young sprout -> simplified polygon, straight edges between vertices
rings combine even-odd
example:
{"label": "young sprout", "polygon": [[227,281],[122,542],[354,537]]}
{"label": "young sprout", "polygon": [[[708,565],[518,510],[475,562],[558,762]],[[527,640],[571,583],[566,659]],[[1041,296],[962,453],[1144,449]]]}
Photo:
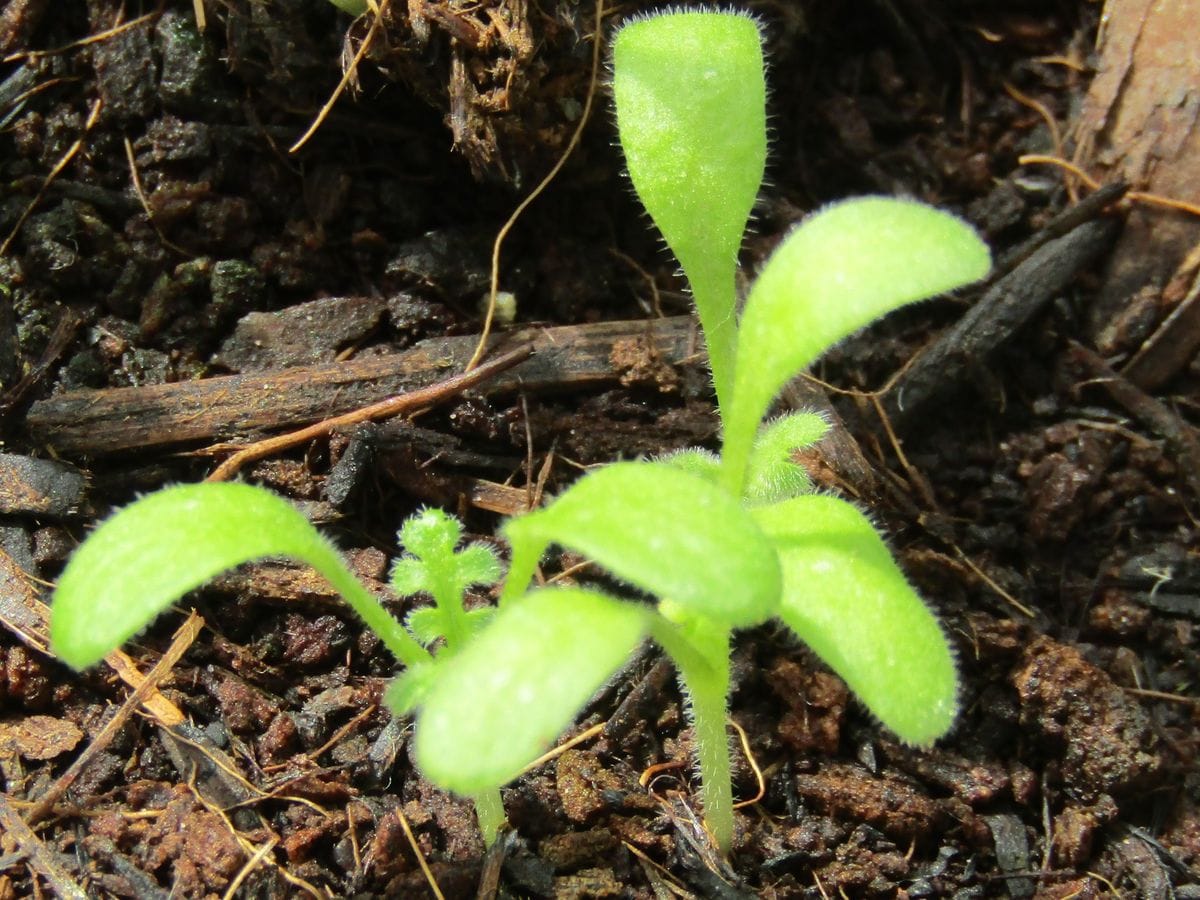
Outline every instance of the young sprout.
{"label": "young sprout", "polygon": [[[677,666],[692,714],[706,823],[723,851],[732,847],[734,823],[726,722],[732,631],[779,619],[839,674],[881,722],[906,742],[925,746],[949,730],[956,713],[958,676],[941,626],[911,588],[868,518],[844,500],[816,494],[792,453],[820,438],[827,425],[811,412],[763,421],[782,386],[834,343],[891,310],[984,277],[990,254],[969,225],[918,203],[876,197],[844,202],[820,211],[793,229],[766,263],[738,316],[735,287],[738,249],[762,178],[766,144],[763,62],[758,27],[752,19],[732,12],[681,11],[635,20],[618,32],[612,52],[618,127],[633,184],[689,278],[707,341],[723,429],[722,453],[688,450],[659,461],[617,463],[586,475],[547,507],[505,524],[513,556],[498,612],[465,610],[462,597],[468,585],[495,581],[500,571],[493,553],[475,545],[458,551],[462,531],[455,520],[434,510],[419,513],[400,532],[407,552],[391,575],[398,592],[430,594],[436,605],[413,612],[403,626],[351,575],[332,546],[288,503],[264,490],[234,483],[171,488],[137,501],[105,523],[81,546],[62,574],[53,602],[51,633],[55,652],[77,669],[93,664],[139,631],[170,603],[226,568],[263,556],[287,556],[309,564],[322,573],[405,666],[386,699],[398,715],[417,710],[416,759],[431,781],[475,799],[485,840],[492,841],[503,818],[498,789],[547,748],[646,635],[656,641]],[[541,555],[553,543],[581,552],[658,602],[648,607],[582,588],[528,589]],[[445,640],[436,657],[425,648]]]}
{"label": "young sprout", "polygon": [[[874,197],[843,202],[815,214],[793,230],[766,263],[738,317],[734,279],[742,234],[762,178],[766,138],[761,38],[752,18],[724,12],[684,11],[638,19],[619,30],[613,48],[613,87],[620,138],[634,187],[688,276],[705,333],[724,430],[721,455],[689,450],[661,461],[617,463],[586,475],[547,507],[506,523],[513,558],[497,614],[478,639],[454,659],[419,711],[417,758],[442,784],[468,794],[515,776],[625,657],[636,635],[649,634],[679,669],[692,716],[706,822],[721,849],[732,846],[734,819],[726,729],[732,631],[779,619],[838,673],[881,722],[909,744],[927,745],[949,730],[957,709],[957,678],[951,651],[939,624],[908,583],[868,518],[844,500],[816,494],[791,455],[823,435],[826,423],[806,412],[763,423],[770,405],[784,384],[834,343],[893,309],[977,280],[990,269],[989,253],[969,225],[919,203]],[[655,608],[640,609],[596,591],[540,590],[523,597],[539,559],[551,543],[582,552],[634,587],[659,598]],[[471,705],[491,711],[483,724],[460,712]],[[571,683],[570,691],[545,688],[551,672]],[[499,764],[494,756],[497,744],[513,749]],[[456,747],[452,764],[437,757],[448,746]],[[567,667],[543,668],[547,652]]]}

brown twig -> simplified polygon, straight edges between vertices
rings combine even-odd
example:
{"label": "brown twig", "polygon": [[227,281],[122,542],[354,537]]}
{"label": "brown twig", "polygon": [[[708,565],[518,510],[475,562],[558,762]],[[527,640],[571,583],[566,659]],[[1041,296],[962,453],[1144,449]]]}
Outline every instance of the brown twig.
{"label": "brown twig", "polygon": [[[141,386],[63,391],[32,404],[24,420],[33,437],[63,455],[91,457],[180,446],[275,433],[336,415],[432,384],[464,367],[477,341],[473,335],[429,338],[401,352],[334,363]],[[617,380],[623,371],[611,355],[615,342],[631,336],[650,336],[657,354],[674,366],[686,360],[694,322],[689,316],[647,321],[641,320],[552,327],[531,327],[506,336],[504,348],[533,343],[536,352],[529,360],[477,388],[489,394],[547,390],[583,389]],[[232,453],[242,445],[233,444],[216,449]]]}
{"label": "brown twig", "polygon": [[377,421],[438,404],[528,359],[532,352],[532,345],[526,345],[495,358],[484,365],[425,388],[402,394],[340,416],[333,417],[295,431],[256,442],[241,449],[224,461],[207,477],[206,481],[222,481],[234,476],[244,465],[329,434],[335,430],[368,421]]}
{"label": "brown twig", "polygon": [[49,883],[56,896],[65,900],[87,900],[87,895],[74,880],[63,864],[58,854],[48,849],[19,814],[4,794],[0,793],[0,831],[7,835],[26,856],[27,865]]}
{"label": "brown twig", "polygon": [[888,416],[897,431],[903,432],[921,419],[933,401],[969,382],[973,373],[986,368],[992,355],[1009,340],[1085,269],[1107,251],[1117,229],[1116,223],[1105,218],[1081,224],[1065,235],[1043,245],[1004,277],[990,286],[956,323],[925,349],[895,384],[885,401]]}
{"label": "brown twig", "polygon": [[82,322],[81,318],[69,309],[64,309],[58,319],[44,350],[37,362],[23,374],[19,380],[0,397],[0,417],[21,403],[26,395],[45,375],[51,367],[72,343]]}
{"label": "brown twig", "polygon": [[1166,384],[1187,366],[1195,356],[1200,343],[1200,244],[1196,244],[1179,266],[1163,291],[1163,301],[1167,304],[1182,295],[1168,315],[1121,370],[1121,374],[1143,390],[1152,391]]}
{"label": "brown twig", "polygon": [[1102,386],[1123,409],[1165,440],[1172,451],[1184,481],[1195,496],[1200,498],[1200,438],[1194,428],[1184,421],[1169,407],[1143,391],[1126,378],[1112,370],[1102,357],[1083,345],[1072,342],[1070,347],[1072,359],[1083,369],[1088,381]]}
{"label": "brown twig", "polygon": [[197,637],[203,625],[203,619],[193,611],[177,631],[171,645],[161,658],[147,674],[144,681],[134,689],[90,744],[68,768],[38,799],[28,815],[28,821],[33,824],[48,816],[53,810],[55,804],[72,785],[90,762],[109,745],[127,721],[156,688],[158,684],[171,670]]}

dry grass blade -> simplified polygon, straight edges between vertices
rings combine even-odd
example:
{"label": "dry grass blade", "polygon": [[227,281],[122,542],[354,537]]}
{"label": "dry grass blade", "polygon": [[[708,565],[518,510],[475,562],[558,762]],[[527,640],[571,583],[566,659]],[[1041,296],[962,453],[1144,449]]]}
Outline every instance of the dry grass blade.
{"label": "dry grass blade", "polygon": [[338,84],[305,133],[287,151],[293,154],[298,152],[316,132],[331,112],[333,107],[357,72],[357,68],[372,44],[380,29],[383,17],[391,0],[382,0],[375,12],[370,26],[358,50],[345,70]]}
{"label": "dry grass blade", "polygon": [[[220,820],[246,855],[248,860],[225,893],[226,899],[233,896],[238,879],[246,877],[269,853],[279,841],[273,836],[264,847],[257,847],[233,825],[225,809],[206,798],[196,785],[196,769],[186,783],[198,803]],[[281,865],[273,862],[274,867],[282,878],[290,884],[304,891],[318,900],[326,896],[308,881],[291,873]]]}
{"label": "dry grass blade", "polygon": [[0,832],[8,836],[26,856],[26,865],[49,883],[55,895],[63,900],[87,900],[87,895],[75,882],[56,854],[47,848],[10,803],[6,795],[0,793]]}
{"label": "dry grass blade", "polygon": [[555,759],[567,751],[589,740],[602,732],[607,723],[601,723],[587,729],[569,740],[564,742],[536,759],[523,769],[519,775],[526,774],[535,770],[546,763]]}
{"label": "dry grass blade", "polygon": [[[7,552],[0,550],[0,622],[21,641],[32,648],[47,655],[53,655],[49,645],[49,607],[39,598],[37,589],[33,585],[34,577],[20,567]],[[185,721],[183,713],[155,688],[146,696],[143,707],[158,723],[169,727]],[[136,690],[146,680],[132,659],[120,649],[105,657],[105,661],[127,685]]]}
{"label": "dry grass blade", "polygon": [[272,837],[269,841],[259,848],[247,861],[235,877],[230,883],[223,896],[223,900],[232,900],[236,895],[237,891],[245,880],[261,863],[280,841],[277,837]]}
{"label": "dry grass blade", "polygon": [[[1023,165],[1043,164],[1056,166],[1067,171],[1086,185],[1089,189],[1096,190],[1100,188],[1100,183],[1075,164],[1059,157],[1037,154],[1031,154],[1018,157],[1018,164]],[[1130,191],[1125,195],[1130,200],[1153,206],[1183,212],[1200,218],[1200,205],[1150,192]]]}
{"label": "dry grass blade", "polygon": [[52,49],[21,52],[8,55],[1,60],[6,63],[27,59],[35,59],[63,54],[71,50],[87,46],[113,38],[125,31],[151,21],[157,20],[161,14],[161,10],[156,10],[123,23],[120,23],[84,38]]}
{"label": "dry grass blade", "polygon": [[477,366],[485,353],[495,315],[499,285],[499,267],[501,247],[509,232],[523,213],[557,176],[580,142],[585,127],[590,118],[598,83],[602,44],[603,0],[596,0],[592,61],[589,87],[584,106],[575,130],[563,153],[546,176],[517,207],[497,234],[492,251],[488,305],[476,350],[466,367],[468,372]]}
{"label": "dry grass blade", "polygon": [[169,648],[146,676],[142,684],[135,688],[90,744],[71,765],[38,799],[29,813],[28,820],[33,824],[49,815],[55,804],[71,786],[92,759],[108,746],[131,716],[170,671],[195,640],[204,624],[199,615],[193,611],[177,631]]}
{"label": "dry grass blade", "polygon": [[143,209],[152,228],[166,247],[186,258],[191,258],[199,254],[197,254],[169,240],[156,222],[146,194],[142,184],[132,144],[128,136],[124,136],[124,148],[134,191]]}
{"label": "dry grass blade", "polygon": [[755,776],[758,787],[756,795],[752,798],[735,803],[733,809],[740,809],[755,805],[761,801],[766,793],[766,783],[763,774],[751,749],[747,733],[736,721],[729,719],[729,723],[738,734],[741,747],[748,764]]}
{"label": "dry grass blade", "polygon": [[398,806],[395,811],[406,838],[416,857],[418,863],[435,897],[439,900],[446,900],[418,844],[402,808]]}

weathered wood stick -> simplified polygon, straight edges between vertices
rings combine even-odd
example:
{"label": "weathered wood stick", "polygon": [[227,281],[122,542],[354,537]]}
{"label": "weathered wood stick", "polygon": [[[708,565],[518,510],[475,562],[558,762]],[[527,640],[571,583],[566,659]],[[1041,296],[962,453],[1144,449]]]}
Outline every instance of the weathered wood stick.
{"label": "weathered wood stick", "polygon": [[971,380],[971,371],[985,368],[992,353],[1015,336],[1018,331],[1069,284],[1108,249],[1118,227],[1114,221],[1101,219],[1083,223],[1066,234],[1043,245],[987,290],[957,323],[926,348],[897,380],[884,400],[887,415],[896,429],[902,429],[918,419],[930,403]]}
{"label": "weathered wood stick", "polygon": [[[137,449],[151,449],[231,439],[306,424],[433,384],[463,369],[477,341],[475,336],[428,339],[401,353],[267,373],[245,374],[150,386],[64,392],[32,405],[26,422],[33,437],[67,456],[99,456]],[[497,353],[526,342],[535,346],[532,358],[478,388],[490,394],[517,390],[576,389],[582,385],[614,381],[628,373],[612,360],[614,348],[634,340],[645,345],[648,352],[673,365],[696,353],[699,335],[690,316],[655,320],[627,321],[549,328],[529,328],[497,337],[490,352]]]}
{"label": "weathered wood stick", "polygon": [[529,358],[534,350],[529,343],[507,352],[489,357],[483,364],[425,388],[403,393],[367,406],[243,446],[222,462],[205,480],[212,482],[229,479],[248,464],[331,434],[340,429],[371,421],[378,421],[436,406],[469,389],[484,384]]}

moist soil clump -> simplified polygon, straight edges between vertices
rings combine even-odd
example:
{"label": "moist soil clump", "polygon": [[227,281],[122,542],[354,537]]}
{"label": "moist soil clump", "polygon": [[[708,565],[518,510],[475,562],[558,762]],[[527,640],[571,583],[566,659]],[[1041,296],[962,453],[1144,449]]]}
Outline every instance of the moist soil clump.
{"label": "moist soil clump", "polygon": [[[1103,33],[1095,3],[750,3],[766,32],[773,134],[765,186],[742,260],[748,276],[804,213],[857,193],[907,194],[966,216],[992,244],[998,268],[985,286],[909,309],[844,342],[784,393],[780,407],[821,409],[835,426],[803,461],[816,483],[868,508],[948,632],[962,668],[961,718],[932,750],[899,745],[806,650],[767,627],[737,636],[731,709],[738,836],[727,860],[702,830],[686,711],[671,667],[649,647],[592,702],[571,734],[600,730],[503,790],[511,830],[485,849],[469,802],[435,790],[412,766],[410,730],[381,704],[394,661],[315,573],[269,560],[228,573],[186,599],[206,624],[173,613],[95,670],[75,675],[48,652],[44,601],[72,548],[110,511],[165,484],[201,481],[232,448],[440,381],[462,370],[480,330],[495,237],[513,210],[566,150],[593,89],[597,108],[561,173],[515,224],[499,256],[499,286],[512,297],[512,329],[541,341],[524,367],[395,419],[340,428],[244,466],[238,476],[289,496],[336,541],[359,577],[382,593],[401,520],[425,503],[447,507],[487,541],[501,520],[569,484],[584,466],[718,442],[712,390],[684,284],[624,186],[604,84],[591,85],[592,5],[562,1],[396,2],[356,19],[319,1],[209,2],[202,30],[193,5],[11,0],[0,14],[0,242],[0,897],[428,896],[467,897],[1200,897],[1200,781],[1197,777],[1200,453],[1193,313],[1196,261],[1139,249],[1160,271],[1106,307],[1126,215],[1170,217],[1172,235],[1193,225],[1186,213],[1142,206],[1097,132],[1087,132],[1112,44],[1170,40],[1144,3],[1109,3]],[[1097,193],[1055,167],[1020,163],[1022,155],[1071,156],[1110,182]],[[105,728],[145,674],[166,658],[167,673],[133,715]],[[301,149],[290,153],[358,55],[345,91]],[[607,6],[600,38],[650,3]],[[565,553],[544,562],[547,577],[583,561]],[[1186,133],[1172,144],[1171,165],[1188,165]]]}

